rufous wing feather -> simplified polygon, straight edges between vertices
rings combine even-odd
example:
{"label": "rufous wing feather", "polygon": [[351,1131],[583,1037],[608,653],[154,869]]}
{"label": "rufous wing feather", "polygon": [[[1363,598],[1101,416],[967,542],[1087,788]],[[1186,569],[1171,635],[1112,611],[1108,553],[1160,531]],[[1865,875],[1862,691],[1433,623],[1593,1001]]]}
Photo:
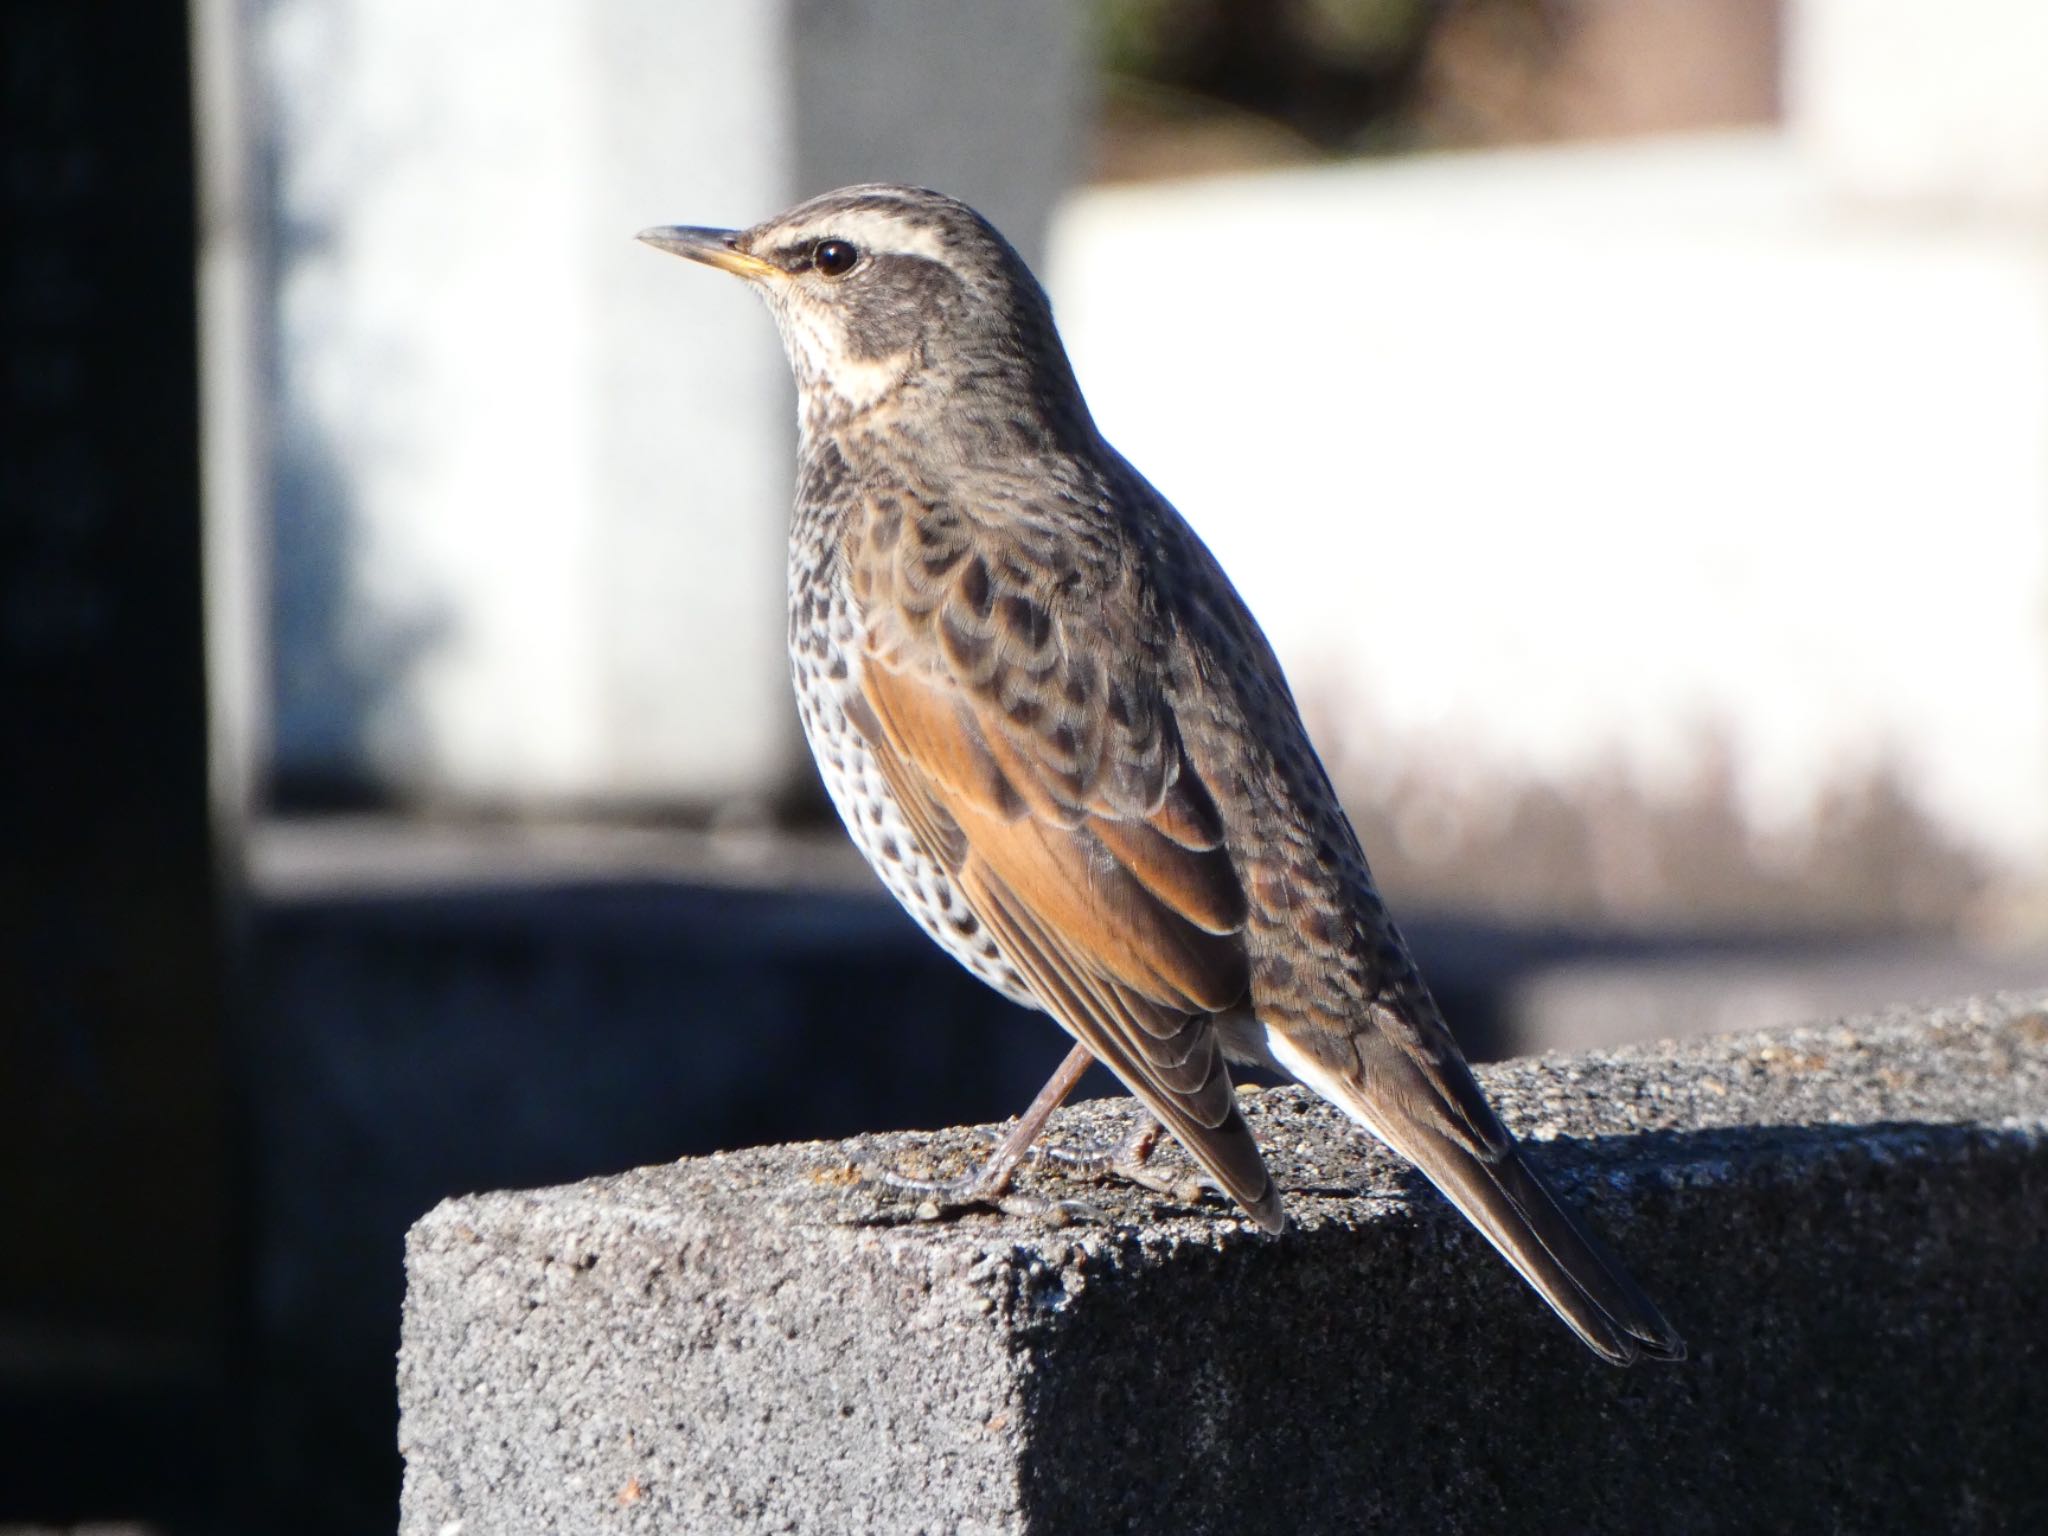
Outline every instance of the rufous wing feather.
{"label": "rufous wing feather", "polygon": [[962,895],[1046,1008],[1152,1110],[1222,1187],[1270,1231],[1283,1225],[1280,1199],[1236,1103],[1209,1015],[1242,1004],[1248,988],[1242,893],[1219,846],[1188,846],[1188,794],[1160,796],[1152,815],[1118,812],[1100,796],[1084,796],[1089,775],[1076,772],[1069,753],[1044,772],[1029,756],[1033,736],[1005,730],[989,705],[943,671],[895,671],[870,659],[852,714],[915,834],[953,874]]}

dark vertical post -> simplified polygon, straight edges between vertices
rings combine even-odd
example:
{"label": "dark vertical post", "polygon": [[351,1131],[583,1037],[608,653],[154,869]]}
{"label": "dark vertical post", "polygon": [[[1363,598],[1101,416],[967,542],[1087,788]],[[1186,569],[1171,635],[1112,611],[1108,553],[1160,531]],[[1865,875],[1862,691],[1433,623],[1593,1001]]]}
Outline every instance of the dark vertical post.
{"label": "dark vertical post", "polygon": [[5,427],[0,436],[0,1218],[0,1526],[18,1519],[187,1514],[202,1499],[222,1358],[227,1166],[219,912],[211,842],[201,596],[193,146],[187,15],[166,0],[0,0],[0,351]]}

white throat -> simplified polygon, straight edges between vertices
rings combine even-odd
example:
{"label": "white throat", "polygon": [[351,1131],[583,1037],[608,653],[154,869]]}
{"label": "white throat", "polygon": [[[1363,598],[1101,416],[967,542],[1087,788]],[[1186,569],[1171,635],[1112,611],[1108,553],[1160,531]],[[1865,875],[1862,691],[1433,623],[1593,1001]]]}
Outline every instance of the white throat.
{"label": "white throat", "polygon": [[804,307],[777,305],[772,308],[800,391],[809,399],[824,405],[826,416],[843,419],[864,414],[899,389],[915,363],[915,353],[907,352],[871,360],[848,359],[837,344],[830,326]]}

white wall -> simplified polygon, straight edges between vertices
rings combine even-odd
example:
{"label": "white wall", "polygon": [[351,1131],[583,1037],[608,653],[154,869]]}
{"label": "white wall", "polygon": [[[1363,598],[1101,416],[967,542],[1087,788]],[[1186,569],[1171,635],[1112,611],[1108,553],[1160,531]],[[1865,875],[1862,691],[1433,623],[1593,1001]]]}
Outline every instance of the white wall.
{"label": "white wall", "polygon": [[1889,761],[1925,814],[1994,861],[2048,868],[2048,264],[2031,233],[1994,224],[1875,219],[1841,207],[1789,139],[1760,133],[1415,161],[1084,194],[1056,228],[1050,285],[1085,388],[1106,433],[1178,504],[1237,578],[1295,677],[1388,760],[1443,776],[1562,782],[1617,766],[1651,788],[1676,789],[1725,743],[1745,813],[1763,831],[1797,826],[1832,784]]}
{"label": "white wall", "polygon": [[1938,214],[1983,213],[2040,217],[2048,208],[2048,6],[2030,0],[1795,0],[1788,6],[1786,99],[1802,150],[1835,189],[1861,200],[1919,207]]}
{"label": "white wall", "polygon": [[[266,0],[246,34],[272,193],[251,215],[267,222],[272,340],[269,455],[273,762],[287,777],[365,783],[444,802],[540,807],[760,801],[795,782],[803,765],[785,678],[783,552],[793,465],[793,400],[772,326],[743,288],[634,243],[634,232],[656,222],[747,224],[853,173],[936,180],[980,201],[1032,241],[1073,167],[1082,122],[1074,20],[1061,0],[913,8],[883,0],[824,10],[791,1],[741,5],[641,0]],[[958,83],[992,55],[1010,62],[971,91]]]}

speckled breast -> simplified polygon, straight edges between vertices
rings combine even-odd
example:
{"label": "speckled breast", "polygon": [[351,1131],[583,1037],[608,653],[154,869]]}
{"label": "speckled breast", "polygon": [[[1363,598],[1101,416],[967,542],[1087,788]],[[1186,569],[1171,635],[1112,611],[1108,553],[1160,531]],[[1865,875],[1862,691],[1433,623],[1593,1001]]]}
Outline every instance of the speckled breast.
{"label": "speckled breast", "polygon": [[802,728],[828,794],[849,834],[892,895],[938,945],[980,979],[1016,1001],[1035,1008],[1038,1003],[969,907],[945,869],[921,847],[907,824],[869,746],[849,718],[843,702],[858,690],[863,649],[850,596],[835,582],[819,577],[792,561],[789,647],[793,681]]}

